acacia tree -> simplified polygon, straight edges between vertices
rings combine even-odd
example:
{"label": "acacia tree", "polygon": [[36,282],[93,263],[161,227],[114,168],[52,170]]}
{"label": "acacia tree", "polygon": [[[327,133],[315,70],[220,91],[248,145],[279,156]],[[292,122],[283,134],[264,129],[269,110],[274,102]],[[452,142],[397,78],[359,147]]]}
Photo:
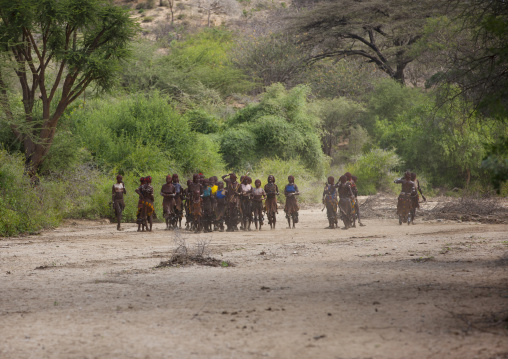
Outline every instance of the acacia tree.
{"label": "acacia tree", "polygon": [[354,56],[363,58],[367,61],[373,63],[392,78],[404,84],[404,71],[407,65],[414,60],[415,56],[411,53],[411,48],[422,35],[426,19],[440,12],[440,2],[435,0],[421,1],[389,0],[338,0],[332,1],[326,0],[319,2],[312,1],[312,5],[307,9],[299,9],[298,13],[291,18],[289,27],[308,48],[312,55],[312,60],[316,61],[324,58]]}
{"label": "acacia tree", "polygon": [[[0,67],[0,106],[16,138],[23,144],[29,174],[34,175],[51,147],[58,122],[67,107],[81,95],[90,84],[95,83],[101,90],[110,87],[120,61],[128,56],[127,45],[137,32],[137,24],[131,20],[127,11],[107,0],[0,0],[0,53],[5,60]],[[24,113],[22,121],[15,121],[13,109],[14,104],[9,96],[8,79],[13,76],[18,80],[21,90]],[[42,113],[41,119],[37,119],[34,112],[34,106],[39,102]]]}
{"label": "acacia tree", "polygon": [[[502,118],[508,118],[508,2],[498,0],[472,0],[465,3],[458,0],[448,0],[449,6],[457,16],[439,18],[428,22],[427,32],[420,42],[422,47],[431,49],[430,56],[441,65],[429,81],[428,85],[443,84],[453,84],[459,87],[460,93],[466,100],[471,102],[487,116]],[[444,86],[444,90],[441,95],[446,100],[450,100],[457,96],[455,88]]]}

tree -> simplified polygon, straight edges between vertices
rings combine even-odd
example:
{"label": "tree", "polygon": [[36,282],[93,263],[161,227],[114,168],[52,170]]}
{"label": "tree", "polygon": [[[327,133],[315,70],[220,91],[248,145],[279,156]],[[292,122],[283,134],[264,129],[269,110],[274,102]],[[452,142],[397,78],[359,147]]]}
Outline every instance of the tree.
{"label": "tree", "polygon": [[237,45],[233,51],[233,61],[237,67],[241,69],[252,78],[259,79],[263,86],[267,86],[278,82],[287,84],[305,69],[305,61],[307,57],[298,44],[291,42],[287,34],[272,34],[267,36],[254,38],[252,34],[249,35],[239,40]]}
{"label": "tree", "polygon": [[312,6],[307,10],[300,11],[292,17],[289,27],[308,48],[311,52],[313,61],[331,57],[341,57],[352,56],[364,58],[368,62],[374,63],[380,69],[399,82],[404,83],[404,71],[407,65],[414,60],[414,56],[411,52],[411,48],[422,35],[426,19],[438,13],[440,2],[435,0],[423,1],[388,0],[342,0],[330,1],[312,2]]}
{"label": "tree", "polygon": [[351,131],[358,123],[360,117],[365,109],[359,104],[353,101],[343,97],[339,97],[331,100],[325,99],[314,102],[315,110],[321,121],[321,139],[323,152],[328,156],[333,157],[334,153],[337,149],[337,145],[339,141],[350,137]]}
{"label": "tree", "polygon": [[[457,0],[448,0],[449,6],[456,16],[444,17],[428,22],[425,35],[420,42],[422,46],[433,50],[432,55],[440,60],[441,67],[429,81],[427,85],[444,84],[453,84],[459,86],[461,95],[468,101],[472,101],[485,115],[493,117],[508,118],[508,41],[508,2],[499,0],[474,0],[466,2],[461,2]],[[445,99],[452,100],[458,93],[448,91],[442,94]],[[455,87],[444,86],[445,90]]]}
{"label": "tree", "polygon": [[[31,174],[35,173],[43,161],[52,144],[58,122],[67,107],[81,95],[90,84],[95,83],[99,89],[108,89],[112,84],[119,62],[128,56],[127,46],[136,33],[137,27],[127,11],[107,0],[22,0],[16,1],[0,0],[0,53],[5,60],[0,67],[0,105],[11,128],[17,139],[23,143],[27,165]],[[21,88],[24,111],[23,118],[17,122],[12,110],[13,103],[8,90],[8,78],[14,74]],[[40,120],[35,108],[38,103],[41,109]]]}
{"label": "tree", "polygon": [[160,6],[168,5],[170,12],[170,16],[171,24],[175,23],[174,22],[174,16],[175,4],[175,0],[160,0]]}
{"label": "tree", "polygon": [[197,7],[206,11],[207,15],[207,26],[210,27],[211,25],[210,19],[212,14],[216,15],[220,14],[239,13],[239,3],[235,0],[199,0],[197,6]]}
{"label": "tree", "polygon": [[436,108],[437,92],[425,92],[420,89],[405,87],[391,80],[384,80],[378,84],[367,106],[367,116],[372,118],[374,123],[373,136],[379,148],[388,149],[393,148],[403,161],[405,165],[401,170],[410,169],[426,174],[435,186],[445,185],[458,186],[467,185],[472,178],[478,178],[481,174],[480,168],[481,162],[486,153],[486,145],[492,143],[496,133],[506,133],[506,129],[502,125],[491,120],[482,124],[473,117],[468,118],[468,111],[462,110],[468,107],[459,96],[453,101]]}

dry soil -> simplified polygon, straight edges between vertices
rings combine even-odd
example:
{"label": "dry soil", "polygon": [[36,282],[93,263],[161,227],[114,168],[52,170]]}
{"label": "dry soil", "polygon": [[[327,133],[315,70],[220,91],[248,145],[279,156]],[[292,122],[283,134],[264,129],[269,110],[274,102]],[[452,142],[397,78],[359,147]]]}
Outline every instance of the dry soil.
{"label": "dry soil", "polygon": [[[365,219],[366,226],[347,230],[326,230],[326,215],[318,207],[302,210],[296,230],[286,228],[281,211],[278,229],[246,232],[201,234],[165,231],[163,224],[156,224],[152,233],[138,233],[134,224],[126,224],[124,231],[118,233],[114,224],[85,221],[69,221],[60,228],[32,236],[0,240],[0,358],[390,358],[508,358],[508,225],[443,220],[417,221],[414,226],[400,225],[392,218]],[[235,266],[213,267],[197,265],[154,268],[169,259],[175,248],[174,236],[184,239],[191,253],[197,244],[207,242],[208,255]]]}

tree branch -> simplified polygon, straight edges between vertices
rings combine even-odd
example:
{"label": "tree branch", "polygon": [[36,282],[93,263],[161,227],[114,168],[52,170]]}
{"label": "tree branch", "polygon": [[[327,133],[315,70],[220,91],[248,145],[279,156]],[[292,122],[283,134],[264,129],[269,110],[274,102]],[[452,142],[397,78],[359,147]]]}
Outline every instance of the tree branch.
{"label": "tree branch", "polygon": [[373,62],[383,71],[392,77],[395,75],[394,70],[385,63],[384,63],[379,59],[362,50],[339,50],[337,51],[327,52],[312,57],[308,62],[313,63],[322,59],[337,56],[361,56],[366,58],[370,60],[369,62]]}
{"label": "tree branch", "polygon": [[[387,60],[374,43],[374,41],[370,42],[366,40],[358,35],[351,33],[347,33],[343,35],[345,36],[343,37],[355,39],[360,41],[366,45],[373,50],[377,54],[379,58],[383,63],[387,63],[388,61]],[[372,32],[369,32],[369,36],[373,36]]]}

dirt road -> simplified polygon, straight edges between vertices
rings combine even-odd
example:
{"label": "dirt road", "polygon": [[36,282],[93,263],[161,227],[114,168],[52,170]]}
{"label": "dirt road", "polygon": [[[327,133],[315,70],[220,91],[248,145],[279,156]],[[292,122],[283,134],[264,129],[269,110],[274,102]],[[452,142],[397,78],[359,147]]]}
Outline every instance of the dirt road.
{"label": "dirt road", "polygon": [[127,224],[124,232],[116,232],[115,225],[96,222],[69,222],[60,228],[34,236],[0,240],[0,358],[390,358],[508,358],[508,225],[447,221],[419,221],[413,226],[400,226],[392,219],[365,220],[367,226],[348,230],[326,230],[326,216],[318,208],[301,211],[301,222],[294,231],[281,226],[273,231],[201,234],[182,233],[190,250],[199,241],[210,241],[208,247],[210,256],[235,264],[229,267],[194,266],[155,268],[161,261],[169,259],[174,248],[173,233],[163,230],[164,224],[156,224],[153,233],[137,233],[133,224]]}

